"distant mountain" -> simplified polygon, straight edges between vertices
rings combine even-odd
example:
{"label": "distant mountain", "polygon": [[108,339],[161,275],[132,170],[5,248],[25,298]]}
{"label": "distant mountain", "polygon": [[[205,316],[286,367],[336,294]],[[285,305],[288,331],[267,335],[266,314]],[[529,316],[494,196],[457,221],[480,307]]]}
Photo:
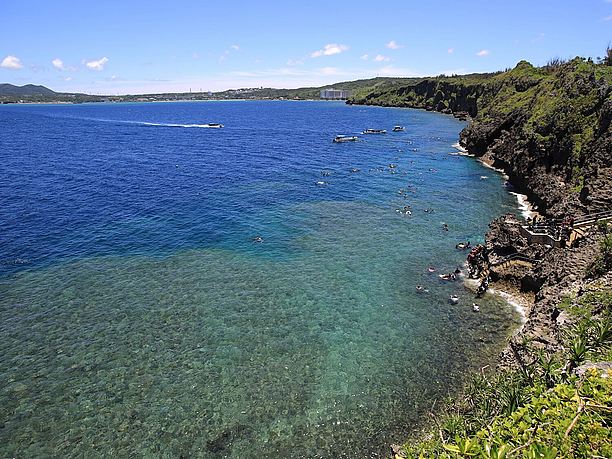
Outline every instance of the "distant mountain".
{"label": "distant mountain", "polygon": [[38,96],[42,95],[47,96],[51,96],[57,94],[56,92],[44,86],[28,84],[23,86],[17,86],[10,84],[0,84],[0,96]]}

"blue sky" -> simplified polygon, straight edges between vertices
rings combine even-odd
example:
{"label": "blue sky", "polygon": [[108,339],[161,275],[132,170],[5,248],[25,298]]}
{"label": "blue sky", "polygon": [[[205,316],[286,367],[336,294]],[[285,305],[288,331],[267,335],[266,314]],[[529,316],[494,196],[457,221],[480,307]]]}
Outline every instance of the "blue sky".
{"label": "blue sky", "polygon": [[16,84],[42,84],[58,91],[112,94],[192,91],[265,86],[290,88],[379,76],[415,76],[492,71],[514,66],[522,58],[540,66],[553,57],[600,56],[612,38],[612,0],[445,0],[392,2],[313,0],[306,2],[179,0],[172,1],[142,0],[69,1],[2,0],[0,35],[0,81]]}

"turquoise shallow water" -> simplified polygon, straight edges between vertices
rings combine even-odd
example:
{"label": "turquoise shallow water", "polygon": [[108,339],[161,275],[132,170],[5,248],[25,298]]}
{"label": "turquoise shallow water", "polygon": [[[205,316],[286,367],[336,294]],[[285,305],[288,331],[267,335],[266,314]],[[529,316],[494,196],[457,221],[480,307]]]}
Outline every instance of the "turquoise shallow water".
{"label": "turquoise shallow water", "polygon": [[[459,283],[444,283],[436,276],[461,264],[465,254],[453,248],[461,239],[476,241],[490,219],[516,206],[499,177],[469,158],[449,155],[462,124],[448,116],[409,110],[351,107],[333,103],[232,102],[228,103],[0,108],[0,140],[8,156],[2,167],[9,180],[1,185],[4,275],[0,278],[0,455],[26,457],[42,456],[285,457],[377,457],[409,433],[435,401],[458,388],[469,369],[486,364],[518,322],[510,306],[493,297],[483,299],[478,315],[471,310],[472,299]],[[405,123],[408,132],[377,137],[355,144],[331,145],[334,134]],[[141,123],[187,124],[210,121],[224,122],[224,130],[152,127]],[[395,209],[411,204],[413,215],[399,215]],[[463,297],[457,306],[446,301],[453,292]],[[429,293],[417,294],[415,285],[428,285]],[[262,235],[264,243],[252,243],[254,235]],[[439,272],[426,272],[432,264]]]}

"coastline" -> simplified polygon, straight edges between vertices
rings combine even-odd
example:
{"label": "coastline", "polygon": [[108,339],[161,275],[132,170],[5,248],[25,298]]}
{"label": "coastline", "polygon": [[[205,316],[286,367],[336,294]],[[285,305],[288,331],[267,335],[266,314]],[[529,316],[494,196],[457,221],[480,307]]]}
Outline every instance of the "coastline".
{"label": "coastline", "polygon": [[[530,309],[533,307],[534,301],[529,295],[525,295],[508,283],[498,283],[495,288],[492,287],[488,289],[487,293],[501,298],[520,316],[520,326],[513,331],[512,336],[514,336],[519,333],[526,322]],[[471,293],[475,293],[479,284],[478,279],[464,278],[463,282],[465,288],[469,290]]]}
{"label": "coastline", "polygon": [[[612,139],[611,68],[576,56],[576,59],[537,68],[522,60],[516,67],[487,78],[475,79],[432,78],[419,84],[365,94],[348,102],[358,105],[402,106],[457,115],[461,111],[469,111],[471,121],[460,135],[458,154],[477,158],[484,166],[504,174],[513,189],[509,190],[517,199],[518,213],[525,219],[539,214],[547,234],[558,234],[553,238],[538,238],[538,232],[523,231],[521,220],[509,213],[491,221],[486,236],[486,252],[499,264],[489,265],[490,293],[504,296],[523,317],[523,322],[497,358],[497,364],[468,383],[448,405],[431,413],[435,425],[411,438],[401,449],[411,457],[441,457],[477,444],[474,450],[489,453],[492,439],[513,453],[530,445],[555,449],[554,457],[570,457],[566,453],[584,445],[584,438],[567,435],[577,423],[576,406],[566,401],[533,398],[534,383],[549,389],[566,388],[574,394],[583,386],[585,370],[578,372],[579,366],[596,368],[597,362],[612,366],[608,347],[589,337],[585,327],[611,323],[610,306],[612,299],[612,166],[609,153]],[[544,412],[543,406],[556,410],[547,425],[552,426],[547,434],[538,430],[544,423],[523,431],[516,424],[516,410]],[[558,107],[578,105],[585,108],[567,118]],[[492,429],[499,422],[519,430]],[[512,404],[504,399],[512,392]],[[583,77],[588,71],[591,76],[588,81]],[[519,87],[517,81],[527,83]]]}
{"label": "coastline", "polygon": [[[535,302],[534,296],[522,292],[514,285],[509,282],[497,281],[494,287],[488,288],[488,293],[502,298],[520,317],[520,326],[513,332],[512,337],[519,334],[528,320],[528,316]],[[509,181],[509,176],[504,170],[497,168],[492,165],[493,161],[477,156],[471,153],[458,142],[451,146],[459,151],[459,155],[474,158],[485,167],[494,171],[499,174],[507,181]],[[532,218],[537,213],[534,211],[535,205],[528,201],[527,195],[508,190],[508,193],[516,197],[517,201],[517,211],[525,218]],[[478,280],[464,277],[464,286],[470,290],[475,292],[479,284]]]}
{"label": "coastline", "polygon": [[[529,201],[528,195],[509,190],[509,193],[515,196],[518,202],[518,208],[524,219],[531,218],[538,214],[536,205]],[[493,161],[482,157],[478,157],[474,154],[471,153],[457,142],[451,146],[458,151],[457,155],[468,157],[475,158],[484,166],[502,175],[505,180],[509,182],[509,175],[502,169],[497,168],[493,166]]]}

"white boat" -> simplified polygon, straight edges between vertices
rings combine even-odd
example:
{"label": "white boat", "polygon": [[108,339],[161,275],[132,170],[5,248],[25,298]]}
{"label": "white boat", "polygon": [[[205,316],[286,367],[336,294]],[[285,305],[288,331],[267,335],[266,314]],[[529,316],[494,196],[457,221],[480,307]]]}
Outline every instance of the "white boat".
{"label": "white boat", "polygon": [[398,126],[394,126],[392,130],[394,132],[398,132],[405,131],[405,127],[397,125]]}
{"label": "white boat", "polygon": [[359,140],[359,138],[355,136],[337,135],[333,140],[334,143],[353,142]]}
{"label": "white boat", "polygon": [[459,301],[459,297],[456,295],[451,295],[450,298],[450,302],[453,304],[457,304]]}
{"label": "white boat", "polygon": [[384,129],[367,129],[363,131],[362,130],[362,134],[385,134],[388,132]]}
{"label": "white boat", "polygon": [[207,122],[206,127],[211,128],[217,128],[217,129],[225,127],[223,126],[225,125],[218,123],[208,123]]}

